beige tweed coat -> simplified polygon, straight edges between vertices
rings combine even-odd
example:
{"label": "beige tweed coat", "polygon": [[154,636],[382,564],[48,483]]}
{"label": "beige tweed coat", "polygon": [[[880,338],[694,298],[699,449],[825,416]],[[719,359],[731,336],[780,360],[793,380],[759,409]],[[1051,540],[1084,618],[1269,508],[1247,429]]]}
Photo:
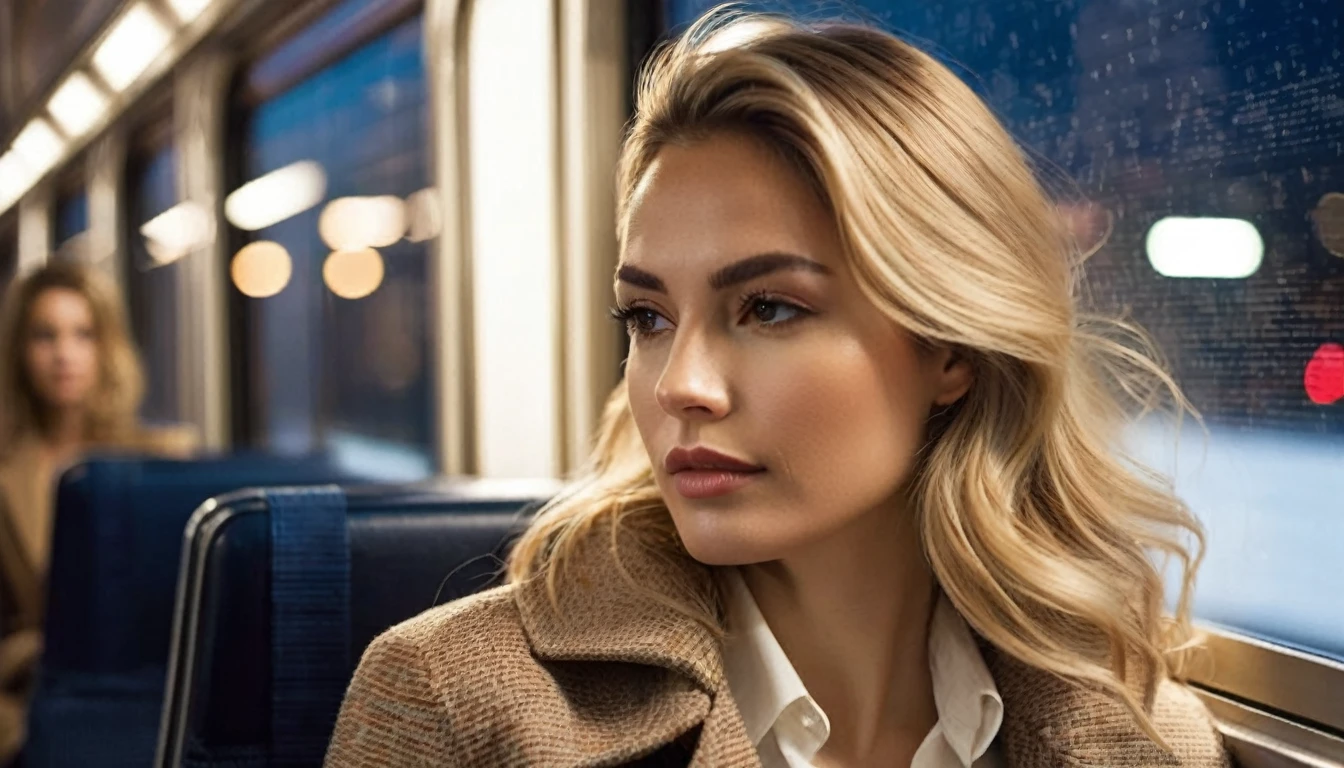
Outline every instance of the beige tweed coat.
{"label": "beige tweed coat", "polygon": [[[596,536],[571,566],[572,587],[560,593],[558,611],[552,607],[543,584],[532,582],[498,588],[434,609],[387,631],[368,648],[348,691],[326,759],[326,768],[377,766],[491,767],[540,766],[684,766],[736,768],[761,765],[725,681],[720,642],[711,631],[632,589],[620,575],[605,536]],[[1009,768],[1097,766],[1223,768],[1229,764],[1219,736],[1199,701],[1181,685],[1162,683],[1152,713],[1158,728],[1174,751],[1168,753],[1146,737],[1123,706],[1093,691],[1081,690],[987,648],[986,659],[1004,700],[1005,716],[998,742]],[[643,555],[637,546],[622,543],[620,561],[637,583],[663,589],[709,589],[713,576],[705,566]]]}

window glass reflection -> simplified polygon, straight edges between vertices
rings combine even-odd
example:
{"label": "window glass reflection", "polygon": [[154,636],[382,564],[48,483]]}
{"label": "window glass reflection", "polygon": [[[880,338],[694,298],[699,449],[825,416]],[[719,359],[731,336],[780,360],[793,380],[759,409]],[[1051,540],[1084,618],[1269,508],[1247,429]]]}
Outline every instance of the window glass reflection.
{"label": "window glass reflection", "polygon": [[127,172],[129,194],[127,203],[128,223],[126,235],[129,242],[126,287],[133,333],[140,350],[146,375],[146,390],[142,413],[147,421],[175,422],[180,420],[177,381],[176,327],[178,266],[175,261],[156,258],[144,233],[145,225],[173,207],[177,201],[175,178],[175,153],[171,144],[154,150],[132,153]]}
{"label": "window glass reflection", "polygon": [[[1095,309],[1128,315],[1156,337],[1190,400],[1208,421],[1209,439],[1187,428],[1176,455],[1164,430],[1145,423],[1133,430],[1137,446],[1161,468],[1178,467],[1178,489],[1209,528],[1209,548],[1196,595],[1196,616],[1344,659],[1344,567],[1338,544],[1344,532],[1344,335],[1344,82],[1344,32],[1337,0],[1285,4],[1175,0],[1163,4],[1061,0],[1033,3],[961,0],[932,4],[903,0],[825,2],[747,2],[750,8],[832,18],[838,9],[904,34],[960,72],[1045,167],[1061,169],[1074,188],[1061,207],[1092,256],[1087,265],[1087,292]],[[709,0],[669,0],[669,26],[680,27],[714,4]]]}
{"label": "window glass reflection", "polygon": [[[428,368],[427,308],[428,242],[407,239],[406,199],[429,185],[426,90],[420,19],[415,17],[253,109],[244,128],[244,181],[255,182],[230,196],[225,213],[236,226],[249,227],[251,243],[230,264],[235,288],[251,296],[244,305],[252,323],[253,366],[248,399],[257,415],[252,426],[259,444],[285,452],[332,451],[360,465],[362,470],[392,477],[417,478],[432,473],[432,391]],[[294,53],[284,49],[258,66],[264,71]]]}

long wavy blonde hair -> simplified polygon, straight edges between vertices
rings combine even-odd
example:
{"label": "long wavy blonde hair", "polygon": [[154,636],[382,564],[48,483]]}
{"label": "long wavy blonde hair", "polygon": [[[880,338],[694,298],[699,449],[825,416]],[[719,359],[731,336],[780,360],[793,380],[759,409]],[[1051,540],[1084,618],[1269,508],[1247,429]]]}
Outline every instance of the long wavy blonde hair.
{"label": "long wavy blonde hair", "polygon": [[[1143,334],[1122,324],[1084,316],[1076,306],[1080,253],[1022,151],[975,94],[936,59],[891,35],[863,26],[805,24],[723,10],[712,12],[657,55],[644,74],[619,169],[618,233],[623,244],[632,193],[663,146],[693,142],[717,130],[745,131],[789,158],[834,213],[849,264],[868,299],[920,341],[956,348],[974,364],[975,383],[955,409],[932,425],[909,492],[928,560],[944,592],[977,633],[1002,652],[1032,666],[1107,692],[1128,706],[1148,735],[1162,743],[1147,714],[1159,681],[1179,674],[1182,653],[1190,647],[1189,601],[1203,540],[1199,525],[1165,480],[1118,452],[1124,422],[1160,400],[1181,413],[1189,408]],[[564,586],[564,564],[585,537],[616,528],[630,529],[669,556],[684,556],[631,416],[624,383],[609,398],[588,468],[575,484],[541,511],[511,555],[511,580],[545,579],[553,595]],[[715,628],[721,616],[713,602],[696,595],[650,595]],[[1174,616],[1164,616],[1163,578],[1154,560],[1160,554],[1180,561],[1182,576]]]}
{"label": "long wavy blonde hair", "polygon": [[26,438],[45,429],[46,408],[35,391],[26,370],[24,352],[33,305],[41,295],[52,290],[67,290],[80,295],[87,302],[94,320],[100,372],[98,386],[90,396],[87,411],[86,439],[91,443],[105,445],[127,444],[138,441],[137,412],[143,396],[143,376],[139,360],[129,335],[125,313],[119,294],[109,278],[87,266],[55,262],[15,280],[5,296],[0,319],[0,457]]}

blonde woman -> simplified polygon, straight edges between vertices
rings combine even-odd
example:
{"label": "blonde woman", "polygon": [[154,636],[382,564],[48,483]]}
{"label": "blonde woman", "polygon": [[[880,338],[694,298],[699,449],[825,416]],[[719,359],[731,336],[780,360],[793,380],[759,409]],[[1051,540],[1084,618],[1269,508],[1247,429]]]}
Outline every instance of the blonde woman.
{"label": "blonde woman", "polygon": [[15,283],[5,298],[0,323],[0,601],[4,610],[0,630],[0,766],[12,756],[22,742],[25,700],[33,666],[40,649],[41,613],[53,508],[52,490],[56,474],[90,449],[120,449],[181,455],[191,451],[191,433],[179,429],[150,432],[139,427],[136,415],[142,391],[142,376],[117,293],[106,278],[88,267],[59,263],[35,271]]}
{"label": "blonde woman", "polygon": [[[1100,333],[1075,308],[1071,242],[1015,143],[972,92],[933,58],[878,30],[848,26],[802,26],[776,19],[713,13],[657,58],[644,79],[621,163],[616,312],[633,336],[624,382],[612,393],[588,474],[540,513],[511,556],[508,585],[432,611],[387,632],[369,648],[351,685],[329,750],[327,766],[569,766],[584,765],[1027,767],[1063,765],[1226,766],[1220,738],[1195,696],[1174,681],[1187,634],[1191,557],[1179,542],[1198,526],[1168,488],[1116,457],[1115,430],[1125,413],[1115,396],[1171,382],[1145,355]],[[1163,616],[1163,585],[1152,555],[1174,555],[1188,567],[1175,617]]]}

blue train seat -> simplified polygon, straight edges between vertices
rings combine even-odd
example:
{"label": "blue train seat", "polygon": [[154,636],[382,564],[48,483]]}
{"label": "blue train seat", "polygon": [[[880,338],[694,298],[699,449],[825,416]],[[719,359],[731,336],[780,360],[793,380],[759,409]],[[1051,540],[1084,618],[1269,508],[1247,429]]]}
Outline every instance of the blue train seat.
{"label": "blue train seat", "polygon": [[170,672],[156,765],[205,767],[320,766],[347,684],[364,649],[380,632],[433,606],[489,587],[498,579],[509,544],[526,523],[530,509],[559,489],[552,481],[471,481],[402,488],[264,490],[235,493],[202,508],[192,520],[183,556]]}
{"label": "blue train seat", "polygon": [[28,766],[144,766],[153,760],[165,677],[183,532],[194,509],[211,496],[250,486],[316,484],[357,480],[325,457],[285,459],[256,455],[188,461],[118,457],[92,459],[67,471],[58,484],[45,617],[45,647],[31,710],[25,760]]}

